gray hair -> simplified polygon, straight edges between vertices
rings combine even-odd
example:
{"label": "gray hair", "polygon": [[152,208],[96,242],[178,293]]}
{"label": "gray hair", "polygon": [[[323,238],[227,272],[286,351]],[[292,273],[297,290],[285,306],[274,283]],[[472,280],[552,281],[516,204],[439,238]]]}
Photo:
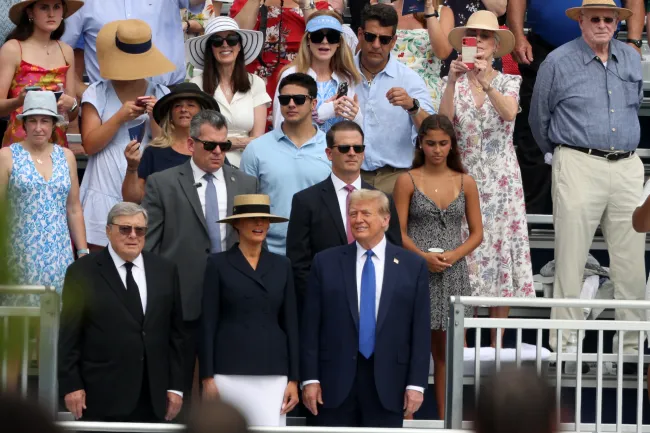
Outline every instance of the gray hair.
{"label": "gray hair", "polygon": [[144,214],[145,224],[146,226],[148,223],[148,214],[146,210],[141,206],[137,204],[129,202],[120,202],[113,206],[108,215],[107,220],[107,225],[113,224],[114,219],[121,216],[134,216],[140,214]]}
{"label": "gray hair", "polygon": [[379,213],[385,216],[390,215],[390,207],[388,198],[385,193],[379,190],[360,189],[352,192],[350,195],[349,203],[351,208],[353,202],[364,201],[375,201],[379,206]]}
{"label": "gray hair", "polygon": [[226,119],[221,113],[215,110],[202,110],[193,117],[190,124],[190,137],[200,137],[200,131],[202,125],[207,124],[211,126],[217,130],[220,130],[227,127]]}

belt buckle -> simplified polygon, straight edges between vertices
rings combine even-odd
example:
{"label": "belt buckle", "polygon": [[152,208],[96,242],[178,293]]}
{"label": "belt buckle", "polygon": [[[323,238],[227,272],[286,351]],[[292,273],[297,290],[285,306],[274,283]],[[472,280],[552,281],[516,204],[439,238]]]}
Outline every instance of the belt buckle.
{"label": "belt buckle", "polygon": [[621,153],[613,152],[609,152],[604,155],[605,159],[608,160],[608,161],[613,159],[614,158],[610,159],[610,157],[614,157],[620,154]]}

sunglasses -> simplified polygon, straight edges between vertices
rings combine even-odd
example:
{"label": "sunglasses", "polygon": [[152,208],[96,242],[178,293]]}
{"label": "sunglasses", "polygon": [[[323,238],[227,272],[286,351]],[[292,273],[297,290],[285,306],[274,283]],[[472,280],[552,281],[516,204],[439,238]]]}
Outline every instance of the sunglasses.
{"label": "sunglasses", "polygon": [[318,31],[309,33],[309,38],[311,42],[319,44],[323,42],[326,37],[328,43],[332,44],[336,44],[340,42],[341,38],[341,33],[337,31],[333,30],[328,30],[326,31]]}
{"label": "sunglasses", "polygon": [[125,225],[109,224],[113,226],[117,226],[120,234],[124,236],[130,236],[133,231],[137,237],[141,237],[145,236],[146,233],[148,228],[144,227]]}
{"label": "sunglasses", "polygon": [[488,31],[481,31],[470,30],[466,31],[465,36],[470,37],[475,37],[482,40],[489,40],[493,35],[493,33]]}
{"label": "sunglasses", "polygon": [[232,146],[232,142],[229,140],[223,142],[207,141],[194,137],[190,137],[195,141],[203,143],[204,150],[211,152],[218,146],[222,152],[226,152],[230,150]]}
{"label": "sunglasses", "polygon": [[364,38],[366,42],[370,43],[374,43],[374,42],[378,37],[381,45],[386,45],[390,44],[394,37],[395,36],[376,35],[376,34],[364,31]]}
{"label": "sunglasses", "polygon": [[308,97],[310,100],[314,98],[308,95],[279,95],[278,97],[279,103],[283,106],[287,106],[290,102],[292,99],[297,106],[304,105]]}
{"label": "sunglasses", "polygon": [[340,153],[345,154],[349,153],[350,149],[353,149],[356,154],[364,153],[366,145],[337,145],[332,148],[336,148]]}
{"label": "sunglasses", "polygon": [[591,23],[596,24],[600,23],[600,21],[602,21],[607,24],[611,24],[614,22],[615,18],[611,17],[591,17],[590,20]]}
{"label": "sunglasses", "polygon": [[233,47],[241,42],[241,38],[239,34],[231,34],[225,37],[219,36],[214,36],[210,38],[210,42],[212,46],[217,48],[222,46],[225,40],[228,46]]}

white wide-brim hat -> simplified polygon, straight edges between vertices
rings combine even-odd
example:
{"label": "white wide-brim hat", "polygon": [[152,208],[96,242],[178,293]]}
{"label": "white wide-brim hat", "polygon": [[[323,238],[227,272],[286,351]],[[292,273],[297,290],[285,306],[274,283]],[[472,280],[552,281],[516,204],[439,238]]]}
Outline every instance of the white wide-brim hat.
{"label": "white wide-brim hat", "polygon": [[229,17],[216,17],[207,22],[204,35],[187,40],[185,44],[187,61],[197,68],[204,70],[206,50],[209,38],[215,33],[227,31],[234,31],[239,34],[242,40],[241,45],[241,49],[244,55],[245,64],[248,65],[256,59],[262,50],[264,42],[264,37],[262,32],[254,30],[244,30],[240,29],[236,21]]}
{"label": "white wide-brim hat", "polygon": [[510,53],[514,49],[515,43],[515,39],[513,33],[508,30],[499,28],[498,20],[495,14],[487,10],[483,10],[472,13],[465,26],[453,28],[447,37],[453,48],[459,53],[461,53],[462,47],[462,40],[465,35],[466,30],[470,29],[479,30],[485,30],[493,32],[499,37],[499,48],[494,54],[494,58],[499,58]]}
{"label": "white wide-brim hat", "polygon": [[62,122],[65,118],[58,113],[56,97],[52,91],[28,91],[25,97],[22,113],[17,115],[16,117],[19,121],[28,116],[41,115],[53,117],[57,119],[57,122]]}

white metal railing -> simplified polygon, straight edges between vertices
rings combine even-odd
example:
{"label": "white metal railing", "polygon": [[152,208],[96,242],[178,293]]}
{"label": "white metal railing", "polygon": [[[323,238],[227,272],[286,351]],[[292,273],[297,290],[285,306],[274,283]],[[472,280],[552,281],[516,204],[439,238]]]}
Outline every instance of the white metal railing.
{"label": "white metal railing", "polygon": [[[56,414],[58,401],[57,378],[57,351],[60,305],[59,296],[53,286],[6,285],[0,285],[0,293],[6,293],[40,295],[40,307],[14,307],[0,306],[0,318],[3,322],[3,339],[6,343],[9,339],[10,325],[9,317],[23,317],[20,331],[22,335],[21,350],[22,363],[20,367],[21,389],[23,396],[27,395],[27,391],[29,360],[29,319],[35,317],[40,317],[38,378],[38,396],[40,404],[47,409],[50,414]],[[8,344],[5,344],[0,355],[1,365],[0,382],[5,389],[8,382],[8,365],[9,361]]]}
{"label": "white metal railing", "polygon": [[[119,432],[161,432],[159,433],[184,431],[186,427],[180,424],[142,423],[117,423],[69,421],[67,422],[58,422],[58,426],[64,430],[73,431]],[[248,432],[255,433],[422,433],[422,429],[402,428],[359,428],[337,427],[288,427],[250,427]],[[467,430],[439,430],[448,433],[467,433]]]}
{"label": "white metal railing", "polygon": [[[496,339],[495,364],[497,371],[501,369],[501,329],[516,329],[516,365],[521,366],[522,329],[536,330],[536,350],[535,363],[538,373],[542,372],[542,331],[557,332],[557,352],[548,356],[545,363],[556,361],[555,381],[558,423],[561,415],[562,362],[574,362],[577,370],[575,376],[575,423],[562,425],[563,430],[578,431],[645,431],[642,424],[643,384],[643,363],[645,358],[643,350],[646,333],[650,332],[650,322],[616,321],[586,321],[578,320],[465,318],[465,306],[516,307],[585,308],[650,309],[650,301],[618,301],[538,298],[532,299],[473,297],[450,297],[447,338],[445,428],[462,429],[465,330],[469,328],[477,329],[474,351],[474,374],[475,396],[478,397],[481,375],[481,330],[486,329],[496,329]],[[623,362],[633,362],[637,364],[637,387],[636,428],[622,423]],[[592,425],[581,423],[582,391],[582,361],[596,362],[596,423]],[[617,390],[616,425],[602,425],[603,362],[614,362],[617,366]],[[603,331],[618,331],[617,354],[603,354]],[[631,355],[623,355],[623,339],[625,332],[637,332],[639,353]],[[563,331],[577,331],[577,353],[563,353],[562,340]],[[587,330],[597,331],[597,353],[584,355],[582,339]]]}

